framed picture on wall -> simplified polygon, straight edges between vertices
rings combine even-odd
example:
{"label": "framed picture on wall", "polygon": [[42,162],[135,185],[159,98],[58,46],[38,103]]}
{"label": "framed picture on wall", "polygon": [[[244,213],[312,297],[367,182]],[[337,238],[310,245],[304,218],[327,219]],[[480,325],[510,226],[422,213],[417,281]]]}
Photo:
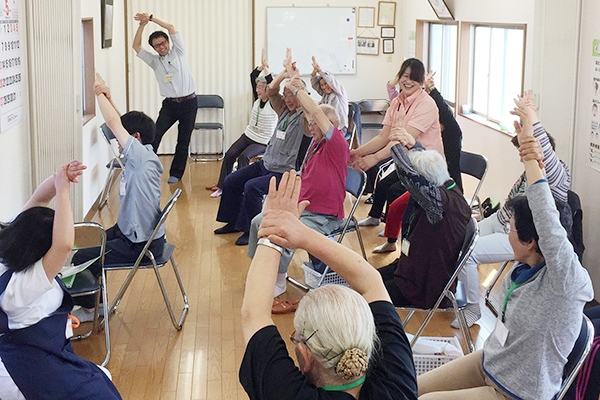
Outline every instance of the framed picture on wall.
{"label": "framed picture on wall", "polygon": [[394,52],[394,39],[383,39],[383,54],[393,54]]}
{"label": "framed picture on wall", "polygon": [[375,56],[379,54],[379,38],[357,37],[357,54],[368,55],[375,55]]}
{"label": "framed picture on wall", "polygon": [[454,18],[451,12],[446,4],[444,0],[429,0],[430,4],[437,16],[439,20],[454,20]]}
{"label": "framed picture on wall", "polygon": [[358,28],[370,28],[374,27],[375,19],[375,7],[359,7],[358,12]]}
{"label": "framed picture on wall", "polygon": [[395,27],[381,27],[381,37],[384,38],[395,38]]}
{"label": "framed picture on wall", "polygon": [[378,26],[395,26],[396,3],[387,1],[379,1],[378,5],[379,9],[378,16]]}
{"label": "framed picture on wall", "polygon": [[113,19],[113,0],[101,0],[101,36],[102,48],[108,48],[112,46]]}

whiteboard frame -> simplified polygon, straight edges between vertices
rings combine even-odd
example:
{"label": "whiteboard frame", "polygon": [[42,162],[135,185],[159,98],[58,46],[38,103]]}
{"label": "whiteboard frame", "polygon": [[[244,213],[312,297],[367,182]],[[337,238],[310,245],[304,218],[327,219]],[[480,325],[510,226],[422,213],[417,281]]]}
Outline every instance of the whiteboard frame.
{"label": "whiteboard frame", "polygon": [[[357,75],[357,42],[358,20],[358,6],[338,6],[334,7],[326,6],[322,7],[314,6],[269,6],[265,8],[265,48],[267,52],[267,59],[271,68],[270,68],[273,73],[277,73],[283,69],[283,66],[279,67],[283,59],[273,62],[274,60],[270,58],[269,41],[269,34],[268,30],[269,22],[269,9],[312,9],[316,10],[323,9],[350,9],[354,10],[355,19],[355,23],[353,35],[354,48],[352,61],[353,67],[351,71],[341,72],[337,71],[331,72],[336,75]],[[311,76],[312,68],[306,71],[301,69],[301,76]],[[323,65],[322,60],[316,59],[324,70],[329,71],[326,65]],[[292,55],[294,56],[294,50],[292,47]]]}

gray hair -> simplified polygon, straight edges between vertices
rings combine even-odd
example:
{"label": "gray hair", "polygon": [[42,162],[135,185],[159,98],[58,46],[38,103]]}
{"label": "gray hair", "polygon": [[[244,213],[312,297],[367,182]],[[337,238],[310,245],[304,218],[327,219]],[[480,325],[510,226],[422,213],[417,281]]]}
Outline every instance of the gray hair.
{"label": "gray hair", "polygon": [[266,78],[262,74],[258,76],[255,80],[256,83],[264,83],[266,85],[268,84]]}
{"label": "gray hair", "polygon": [[339,127],[340,120],[339,116],[335,108],[328,104],[321,104],[320,107],[326,116],[335,127]]}
{"label": "gray hair", "polygon": [[410,151],[408,154],[410,160],[417,172],[424,176],[423,177],[436,186],[441,186],[446,182],[451,179],[448,171],[446,162],[439,152],[432,150],[426,150],[424,151]]}
{"label": "gray hair", "polygon": [[326,369],[332,369],[332,375],[336,376],[336,366],[346,351],[353,349],[361,349],[369,360],[378,341],[373,315],[367,302],[359,293],[345,286],[330,284],[316,289],[307,293],[301,301],[295,315],[294,326],[298,335],[305,339],[310,338],[305,343]]}

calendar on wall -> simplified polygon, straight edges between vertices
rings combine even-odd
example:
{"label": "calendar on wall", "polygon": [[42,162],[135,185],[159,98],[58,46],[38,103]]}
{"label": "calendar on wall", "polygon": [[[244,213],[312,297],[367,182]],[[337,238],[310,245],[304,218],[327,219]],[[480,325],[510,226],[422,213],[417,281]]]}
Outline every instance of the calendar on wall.
{"label": "calendar on wall", "polygon": [[17,124],[21,120],[22,114],[22,83],[21,52],[20,45],[17,0],[4,0],[0,5],[1,9],[0,24],[0,132],[3,132]]}

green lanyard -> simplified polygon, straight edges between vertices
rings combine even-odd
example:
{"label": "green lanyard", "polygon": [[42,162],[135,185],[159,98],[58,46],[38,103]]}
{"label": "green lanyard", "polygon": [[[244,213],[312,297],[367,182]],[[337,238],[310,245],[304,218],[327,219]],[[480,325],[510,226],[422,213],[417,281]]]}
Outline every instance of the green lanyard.
{"label": "green lanyard", "polygon": [[[289,119],[290,116],[288,114],[288,117],[287,117],[282,130],[285,132],[286,131]],[[302,114],[303,113],[300,113],[294,117],[289,123],[290,124],[294,123]]]}
{"label": "green lanyard", "polygon": [[322,389],[326,391],[344,391],[358,386],[364,383],[366,379],[366,375],[363,376],[363,377],[356,381],[345,385],[335,386],[325,386],[319,387]]}
{"label": "green lanyard", "polygon": [[261,110],[260,105],[257,111],[256,121],[255,126],[257,126],[259,121],[260,112]]}
{"label": "green lanyard", "polygon": [[307,155],[305,160],[303,164],[303,169],[306,164],[311,157],[311,156],[315,154],[320,147],[323,140],[322,138],[322,140],[318,142],[312,151]]}
{"label": "green lanyard", "polygon": [[514,290],[525,283],[526,282],[522,282],[518,283],[513,283],[508,290],[503,304],[502,311],[502,322],[505,322],[505,314],[509,297]]}

